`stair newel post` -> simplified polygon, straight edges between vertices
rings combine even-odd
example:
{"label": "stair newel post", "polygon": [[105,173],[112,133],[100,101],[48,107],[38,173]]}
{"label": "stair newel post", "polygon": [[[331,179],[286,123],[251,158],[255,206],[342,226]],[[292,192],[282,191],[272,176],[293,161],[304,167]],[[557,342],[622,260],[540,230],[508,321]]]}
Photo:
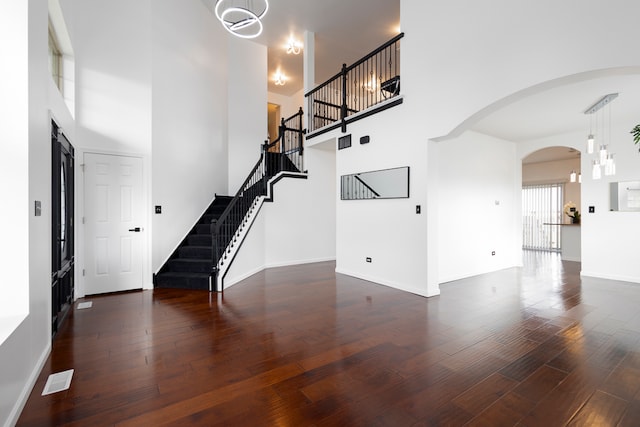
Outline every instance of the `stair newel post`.
{"label": "stair newel post", "polygon": [[269,144],[269,142],[267,139],[262,147],[262,166],[263,170],[262,179],[262,190],[263,194],[266,194],[266,182],[268,178],[267,177],[269,173],[268,157],[267,153]]}
{"label": "stair newel post", "polygon": [[[303,126],[303,110],[301,106],[299,109],[298,115],[299,113],[298,122],[298,131],[299,139],[298,144],[299,154],[302,155],[303,151],[303,137],[304,133]],[[301,170],[303,169],[302,167]]]}
{"label": "stair newel post", "polygon": [[279,129],[280,149],[280,154],[279,167],[278,172],[283,171],[284,169],[284,158],[286,150],[285,149],[285,145],[286,139],[285,134],[286,130],[285,119],[281,117],[281,121]]}
{"label": "stair newel post", "polygon": [[342,133],[346,133],[347,129],[346,123],[347,111],[347,65],[343,63],[343,66],[341,71],[342,83],[342,102],[340,111],[342,124],[341,129]]}
{"label": "stair newel post", "polygon": [[217,220],[213,219],[210,226],[212,241],[212,262],[211,279],[212,283],[209,291],[218,291],[217,287],[218,265],[218,239]]}

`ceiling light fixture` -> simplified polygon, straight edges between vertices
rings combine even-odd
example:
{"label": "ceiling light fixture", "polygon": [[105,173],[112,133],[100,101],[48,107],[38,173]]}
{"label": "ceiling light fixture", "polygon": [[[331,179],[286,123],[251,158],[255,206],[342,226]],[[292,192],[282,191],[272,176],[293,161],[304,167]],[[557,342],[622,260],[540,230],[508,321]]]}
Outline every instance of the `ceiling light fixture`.
{"label": "ceiling light fixture", "polygon": [[[618,97],[619,93],[613,93],[604,96],[594,104],[585,110],[583,113],[593,115],[602,109],[602,136],[598,137],[599,141],[599,149],[596,154],[596,158],[592,162],[592,179],[596,180],[601,178],[602,174],[602,167],[605,175],[614,175],[616,170],[614,155],[608,150],[611,143],[611,108],[610,104],[614,99]],[[590,125],[590,131],[587,143],[587,153],[594,154],[595,137],[591,131],[591,122]],[[608,113],[609,117],[608,124],[609,127],[608,132],[609,136],[607,142],[606,135],[606,124],[604,112],[604,107],[608,107]],[[596,114],[596,131],[598,128],[598,117]]]}
{"label": "ceiling light fixture", "polygon": [[261,20],[267,12],[269,7],[268,0],[217,0],[214,12],[219,21],[223,24],[224,28],[232,34],[239,37],[248,39],[257,37],[263,32],[263,25]]}
{"label": "ceiling light fixture", "polygon": [[288,41],[287,46],[287,51],[286,49],[287,54],[293,54],[298,55],[301,51],[302,45],[303,47],[302,43],[296,40],[291,36]]}
{"label": "ceiling light fixture", "polygon": [[286,77],[282,72],[278,71],[275,76],[274,81],[275,85],[278,86],[284,86],[286,82]]}

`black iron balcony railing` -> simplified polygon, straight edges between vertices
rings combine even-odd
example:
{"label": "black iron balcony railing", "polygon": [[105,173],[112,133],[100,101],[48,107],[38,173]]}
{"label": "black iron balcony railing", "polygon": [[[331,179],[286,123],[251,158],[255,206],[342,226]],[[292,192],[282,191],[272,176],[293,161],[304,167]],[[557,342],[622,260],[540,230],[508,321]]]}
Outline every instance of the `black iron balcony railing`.
{"label": "black iron balcony railing", "polygon": [[307,131],[312,136],[320,134],[319,130],[327,131],[340,127],[346,133],[346,126],[350,119],[359,113],[400,95],[400,41],[405,34],[401,33],[360,60],[350,66],[343,64],[342,70],[337,74],[305,95],[307,99],[308,112]]}

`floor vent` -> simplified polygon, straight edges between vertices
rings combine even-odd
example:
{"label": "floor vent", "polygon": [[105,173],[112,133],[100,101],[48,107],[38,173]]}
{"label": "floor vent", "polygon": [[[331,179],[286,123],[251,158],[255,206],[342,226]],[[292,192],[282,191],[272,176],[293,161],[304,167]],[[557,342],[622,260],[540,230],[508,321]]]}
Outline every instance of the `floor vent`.
{"label": "floor vent", "polygon": [[66,390],[70,387],[71,382],[74,371],[74,369],[69,370],[53,374],[49,376],[44,388],[42,395],[43,396]]}
{"label": "floor vent", "polygon": [[92,301],[88,301],[86,302],[82,302],[78,303],[76,308],[79,309],[87,309],[92,307]]}

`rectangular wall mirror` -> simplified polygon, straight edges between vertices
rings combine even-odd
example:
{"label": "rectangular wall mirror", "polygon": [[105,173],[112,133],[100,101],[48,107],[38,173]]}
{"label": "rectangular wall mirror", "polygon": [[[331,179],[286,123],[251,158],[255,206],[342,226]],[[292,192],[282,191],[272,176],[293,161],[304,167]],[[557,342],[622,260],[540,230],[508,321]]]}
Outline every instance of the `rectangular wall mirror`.
{"label": "rectangular wall mirror", "polygon": [[640,181],[628,181],[626,182],[614,182],[610,183],[610,211],[640,211]]}
{"label": "rectangular wall mirror", "polygon": [[389,169],[365,172],[341,176],[341,200],[391,199],[394,198],[409,198],[409,166]]}

